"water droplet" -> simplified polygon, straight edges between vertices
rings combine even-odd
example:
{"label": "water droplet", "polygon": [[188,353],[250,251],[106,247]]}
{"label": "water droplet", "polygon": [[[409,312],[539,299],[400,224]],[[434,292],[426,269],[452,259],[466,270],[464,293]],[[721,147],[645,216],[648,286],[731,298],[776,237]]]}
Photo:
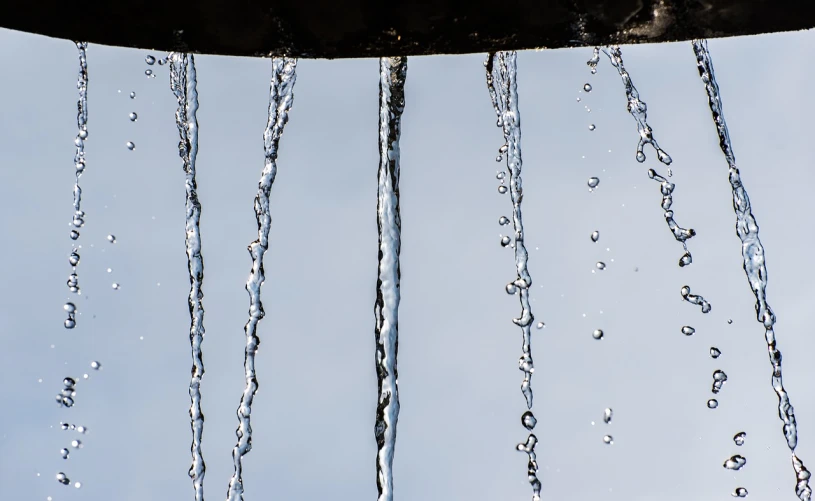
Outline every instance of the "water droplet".
{"label": "water droplet", "polygon": [[120,284],[118,283],[114,283],[113,282],[112,287],[114,290],[118,290],[120,288]]}
{"label": "water droplet", "polygon": [[129,141],[126,143],[126,147],[131,151],[135,149],[135,145],[133,142]]}
{"label": "water droplet", "polygon": [[591,235],[591,239],[593,242],[597,242],[599,239],[600,234],[599,231],[593,231]]}
{"label": "water droplet", "polygon": [[732,319],[728,319],[727,323],[730,324],[734,323],[733,322],[733,321]]}
{"label": "water droplet", "polygon": [[526,429],[531,431],[536,425],[537,420],[531,411],[526,411],[522,416],[521,420],[522,424]]}
{"label": "water droplet", "polygon": [[592,90],[592,86],[588,83],[587,83],[583,86],[583,90],[586,92],[590,92]]}
{"label": "water droplet", "polygon": [[67,423],[61,422],[60,425],[63,431],[64,430],[68,430],[69,426],[69,424]]}
{"label": "water droplet", "polygon": [[588,179],[587,183],[590,189],[596,188],[599,184],[600,180],[596,177],[592,177]]}
{"label": "water droplet", "polygon": [[69,276],[69,278],[66,282],[71,292],[78,292],[78,276],[74,273]]}
{"label": "water droplet", "polygon": [[76,326],[76,322],[73,318],[69,318],[64,321],[64,327],[67,329],[72,329]]}
{"label": "water droplet", "polygon": [[116,236],[111,234],[107,236],[107,240],[112,243],[116,243]]}
{"label": "water droplet", "polygon": [[71,482],[68,478],[63,472],[59,472],[56,476],[56,480],[64,485],[67,485]]}
{"label": "water droplet", "polygon": [[76,482],[74,485],[74,487],[78,489],[81,488],[82,485],[81,482]]}
{"label": "water droplet", "polygon": [[746,489],[742,487],[739,487],[735,489],[735,490],[731,495],[731,496],[736,497],[743,498],[747,497],[748,493],[747,489]]}
{"label": "water droplet", "polygon": [[502,155],[498,155],[497,157],[496,155],[496,162],[501,162],[503,159]]}
{"label": "water droplet", "polygon": [[155,57],[151,55],[147,55],[149,56],[146,56],[145,61],[148,65],[153,65],[156,61]]}
{"label": "water droplet", "polygon": [[641,163],[642,163],[646,160],[646,156],[645,155],[642,151],[638,151],[636,155],[636,160]]}
{"label": "water droplet", "polygon": [[601,262],[597,262],[596,264],[596,268],[599,270],[604,270],[606,267],[605,263]]}
{"label": "water droplet", "polygon": [[605,435],[603,438],[603,442],[608,445],[613,445],[613,437],[610,435]]}
{"label": "water droplet", "polygon": [[681,332],[687,336],[691,336],[695,333],[695,329],[692,327],[688,326],[684,326],[681,328]]}
{"label": "water droplet", "polygon": [[69,451],[67,448],[63,448],[60,452],[62,458],[64,459],[68,459],[69,455]]}
{"label": "water droplet", "polygon": [[599,340],[603,338],[604,337],[604,333],[603,330],[599,329],[596,329],[592,334],[592,335],[595,340]]}
{"label": "water droplet", "polygon": [[544,322],[538,322],[537,327],[537,329],[541,329],[546,326],[545,325]]}
{"label": "water droplet", "polygon": [[78,253],[74,252],[72,252],[69,257],[69,263],[73,266],[77,266],[80,260],[80,257]]}
{"label": "water droplet", "polygon": [[499,225],[506,225],[510,222],[508,218],[504,216],[501,216],[499,219]]}
{"label": "water droplet", "polygon": [[510,283],[506,285],[505,289],[508,295],[513,295],[517,292],[517,288],[515,284],[514,283]]}
{"label": "water droplet", "polygon": [[505,194],[507,191],[507,187],[502,185],[498,187],[498,192],[501,194]]}
{"label": "water droplet", "polygon": [[112,269],[111,268],[107,268],[107,273],[111,273],[112,271]]}
{"label": "water droplet", "polygon": [[580,102],[581,100],[581,98],[579,97],[577,97],[577,102]]}
{"label": "water droplet", "polygon": [[690,253],[686,251],[682,256],[679,261],[679,266],[682,267],[686,266],[692,263],[692,257]]}
{"label": "water droplet", "polygon": [[92,361],[90,365],[92,369],[97,370],[98,370],[102,367],[101,366],[100,362],[96,361]]}
{"label": "water droplet", "polygon": [[604,423],[608,424],[611,420],[613,415],[613,412],[611,408],[607,408],[604,410],[603,419]]}
{"label": "water droplet", "polygon": [[664,164],[669,166],[672,162],[671,158],[664,150],[658,149],[657,152],[658,159]]}
{"label": "water droplet", "polygon": [[737,446],[741,446],[743,445],[745,441],[746,433],[744,432],[738,432],[733,438],[734,442]]}
{"label": "water droplet", "polygon": [[590,131],[594,131],[596,128],[595,124],[590,124],[588,127]]}
{"label": "water droplet", "polygon": [[509,244],[511,240],[509,236],[503,236],[500,242],[503,247],[505,247]]}
{"label": "water droplet", "polygon": [[132,111],[129,115],[129,119],[133,122],[137,121],[138,117],[137,113],[133,112]]}
{"label": "water droplet", "polygon": [[727,380],[727,376],[725,372],[721,370],[716,370],[713,374],[713,380],[714,380],[712,388],[712,392],[715,394],[719,393],[723,385]]}
{"label": "water droplet", "polygon": [[63,383],[66,388],[71,388],[75,386],[76,382],[73,378],[67,377],[63,379]]}
{"label": "water droplet", "polygon": [[68,302],[63,306],[64,310],[70,314],[70,313],[74,313],[76,311],[76,307],[74,303],[70,302]]}
{"label": "water droplet", "polygon": [[736,471],[741,469],[742,467],[746,465],[746,460],[743,456],[739,455],[735,455],[725,461],[723,465],[724,468]]}
{"label": "water droplet", "polygon": [[496,175],[496,179],[501,180],[505,178],[506,173],[503,171],[499,171]]}
{"label": "water droplet", "polygon": [[77,449],[82,447],[82,445],[81,441],[77,440],[73,440],[71,443],[72,447],[77,448]]}
{"label": "water droplet", "polygon": [[70,238],[73,240],[77,240],[80,236],[79,232],[75,230],[72,230],[70,233]]}
{"label": "water droplet", "polygon": [[707,401],[707,407],[711,409],[714,409],[718,407],[718,401],[715,399],[711,399]]}
{"label": "water droplet", "polygon": [[145,69],[145,75],[148,77],[152,77],[153,75],[153,71],[151,69],[147,69],[146,71]]}
{"label": "water droplet", "polygon": [[133,99],[135,99],[136,95],[135,91],[130,93],[130,98]]}
{"label": "water droplet", "polygon": [[75,215],[72,220],[72,222],[73,226],[79,228],[83,226],[84,226],[84,220],[81,216]]}
{"label": "water droplet", "polygon": [[87,430],[86,427],[82,426],[78,426],[76,429],[76,431],[83,434],[86,433]]}

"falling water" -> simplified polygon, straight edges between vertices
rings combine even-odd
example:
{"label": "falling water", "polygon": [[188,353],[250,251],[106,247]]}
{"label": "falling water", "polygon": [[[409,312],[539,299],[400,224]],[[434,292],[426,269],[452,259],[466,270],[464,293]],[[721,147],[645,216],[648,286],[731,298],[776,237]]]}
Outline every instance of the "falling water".
{"label": "falling water", "polygon": [[[79,98],[77,104],[77,125],[78,131],[75,140],[76,149],[74,158],[75,174],[75,183],[73,191],[73,204],[74,212],[71,223],[73,227],[69,237],[75,241],[80,237],[79,229],[84,226],[84,218],[85,214],[81,209],[81,200],[82,192],[79,181],[84,171],[86,163],[85,156],[85,141],[88,137],[87,124],[88,115],[87,104],[87,96],[88,74],[86,53],[88,42],[76,42],[79,59],[79,69],[77,83]],[[73,269],[66,284],[71,292],[80,294],[76,269],[80,259],[78,248],[74,247],[69,257],[69,263]],[[64,322],[64,326],[69,329],[73,329],[76,325],[76,306],[69,301],[64,307],[69,317]]]}
{"label": "falling water", "polygon": [[204,310],[202,304],[203,293],[202,286],[204,265],[201,253],[200,226],[201,206],[198,200],[195,164],[198,147],[198,125],[196,115],[198,107],[197,84],[194,55],[174,52],[171,56],[170,87],[177,99],[176,121],[180,137],[179,152],[186,177],[186,249],[191,288],[188,299],[191,322],[189,333],[193,360],[189,390],[191,405],[189,411],[193,438],[191,447],[192,463],[188,474],[192,478],[196,501],[203,501],[203,484],[206,468],[201,448],[204,420],[201,404],[200,384],[204,371],[203,357],[201,346],[205,332],[203,324]]}
{"label": "falling water", "polygon": [[766,299],[767,275],[763,247],[759,238],[759,228],[751,210],[749,198],[740,178],[722,109],[722,102],[706,40],[694,40],[692,44],[701,78],[705,86],[713,119],[717,129],[720,145],[729,167],[729,180],[732,188],[733,206],[737,217],[736,232],[742,244],[743,267],[756,299],[755,307],[758,321],[762,323],[765,329],[765,339],[772,368],[772,386],[778,398],[778,414],[783,423],[783,430],[788,447],[791,451],[793,468],[796,474],[796,494],[801,501],[810,501],[813,492],[809,484],[811,474],[794,452],[797,445],[797,426],[793,408],[782,381],[782,353],[777,349],[774,328],[776,318]]}
{"label": "falling water", "polygon": [[236,433],[238,440],[232,452],[234,471],[229,483],[227,497],[229,501],[243,500],[242,459],[251,449],[251,408],[258,385],[255,370],[255,357],[260,341],[257,335],[257,324],[265,316],[261,299],[261,288],[265,280],[263,262],[268,246],[269,233],[271,225],[270,202],[271,189],[276,176],[277,168],[276,164],[279,142],[288,119],[288,113],[293,103],[293,89],[296,79],[296,58],[274,57],[272,61],[272,72],[267,123],[263,136],[265,160],[254,204],[259,237],[247,247],[252,259],[252,267],[245,287],[250,297],[249,318],[244,328],[246,342],[244,366],[246,386],[242,394],[237,412],[239,423]]}
{"label": "falling water", "polygon": [[[528,254],[524,244],[521,204],[523,197],[521,174],[522,164],[520,143],[521,135],[517,87],[517,55],[515,51],[492,53],[485,62],[489,93],[498,118],[497,126],[502,127],[507,151],[507,164],[510,177],[509,185],[513,210],[512,218],[515,232],[515,261],[517,273],[516,280],[507,285],[507,292],[514,294],[520,290],[521,316],[512,320],[515,324],[521,327],[523,335],[522,346],[522,355],[519,360],[519,369],[525,374],[521,387],[528,409],[532,409],[533,399],[531,381],[534,365],[531,350],[531,326],[534,320],[529,301],[529,289],[533,283],[527,268]],[[537,476],[538,467],[534,448],[537,442],[535,435],[530,433],[525,443],[518,444],[517,449],[528,454],[528,479],[533,489],[533,501],[538,501],[540,497],[541,484]]]}
{"label": "falling water", "polygon": [[399,410],[397,361],[398,347],[398,309],[400,301],[400,273],[401,225],[399,205],[400,150],[399,145],[401,118],[405,104],[404,88],[407,69],[407,57],[380,58],[379,117],[379,154],[377,214],[379,252],[376,297],[374,310],[375,316],[376,370],[378,385],[378,398],[374,429],[377,446],[376,467],[378,501],[393,501],[393,475],[392,470]]}

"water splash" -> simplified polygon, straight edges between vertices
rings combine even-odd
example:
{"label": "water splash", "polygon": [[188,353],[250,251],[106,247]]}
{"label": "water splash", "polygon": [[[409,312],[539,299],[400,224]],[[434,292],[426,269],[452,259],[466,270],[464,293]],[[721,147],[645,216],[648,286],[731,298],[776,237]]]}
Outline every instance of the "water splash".
{"label": "water splash", "polygon": [[751,210],[749,198],[740,178],[722,109],[722,102],[706,40],[693,40],[692,44],[700,76],[705,86],[712,115],[716,127],[720,145],[729,167],[729,181],[732,189],[733,207],[737,217],[736,232],[742,244],[743,267],[756,300],[755,306],[757,319],[765,327],[765,339],[772,368],[772,386],[778,398],[778,413],[783,425],[783,430],[788,447],[792,454],[792,463],[796,476],[796,494],[801,501],[810,501],[813,493],[809,483],[811,475],[795,452],[798,440],[796,419],[788,394],[783,385],[782,376],[782,354],[777,348],[774,327],[776,318],[766,298],[767,274],[765,262],[764,249],[759,238],[759,228]]}
{"label": "water splash", "polygon": [[[512,217],[515,233],[515,260],[517,276],[513,284],[520,292],[521,316],[512,321],[522,329],[522,354],[519,360],[519,369],[525,374],[521,387],[528,409],[532,409],[533,397],[531,382],[534,366],[531,350],[531,326],[534,320],[529,299],[529,289],[533,283],[527,267],[528,255],[524,242],[521,205],[523,195],[521,175],[522,163],[520,143],[521,135],[517,85],[517,53],[504,51],[490,54],[485,63],[488,88],[492,102],[498,118],[497,125],[502,128],[507,149],[507,164],[510,176],[509,184],[513,209]],[[538,501],[540,497],[541,484],[537,476],[537,464],[534,449],[537,439],[530,433],[525,444],[518,444],[518,450],[528,453],[528,479],[533,489],[533,501]]]}
{"label": "water splash", "polygon": [[686,285],[681,288],[680,293],[683,299],[688,302],[700,306],[702,313],[709,313],[712,308],[711,304],[700,295],[691,294],[691,288]]}
{"label": "water splash", "polygon": [[[88,118],[87,99],[88,73],[86,52],[88,46],[88,42],[75,42],[78,50],[79,68],[77,86],[79,96],[77,104],[77,135],[74,142],[76,147],[74,159],[75,175],[75,182],[73,190],[73,204],[74,212],[71,223],[73,228],[70,234],[71,239],[75,241],[80,237],[79,229],[84,226],[84,220],[85,214],[81,209],[82,190],[80,186],[80,179],[85,169],[86,164],[85,155],[85,142],[88,137],[87,122]],[[76,269],[80,259],[78,249],[74,247],[69,257],[69,263],[73,269],[72,273],[67,283],[70,292],[80,294]],[[69,317],[64,321],[65,328],[72,329],[76,326],[75,308],[69,312],[66,308]]]}
{"label": "water splash", "polygon": [[649,144],[656,150],[659,161],[666,165],[670,165],[672,161],[671,157],[663,150],[659,146],[653,135],[653,131],[647,123],[647,106],[645,102],[641,101],[637,90],[624,66],[621,54],[621,50],[617,44],[607,49],[603,49],[603,51],[609,59],[611,63],[617,70],[622,79],[625,89],[627,100],[627,107],[628,111],[636,121],[638,130],[640,137],[637,147],[636,159],[641,163],[645,161],[646,157],[643,151],[645,144]]}
{"label": "water splash", "polygon": [[201,406],[200,384],[205,371],[201,346],[205,333],[203,322],[204,317],[202,284],[204,267],[201,252],[200,225],[201,206],[198,200],[195,165],[198,148],[198,125],[196,115],[198,107],[197,84],[194,55],[182,53],[173,53],[171,58],[170,79],[170,87],[177,100],[178,106],[175,116],[180,138],[178,147],[186,178],[186,250],[191,287],[188,299],[191,322],[189,334],[193,361],[189,391],[191,402],[189,411],[193,438],[191,447],[192,461],[189,473],[193,483],[196,501],[203,501],[203,484],[206,468],[202,453],[201,444],[204,422],[204,417]]}
{"label": "water splash", "polygon": [[377,216],[379,252],[375,307],[375,364],[378,386],[378,396],[374,429],[377,446],[376,465],[376,476],[379,501],[393,501],[393,465],[399,408],[397,360],[398,350],[398,309],[400,301],[400,274],[401,222],[399,206],[400,151],[399,144],[402,114],[405,106],[404,88],[407,70],[407,57],[402,57],[380,58],[379,113],[379,150],[380,158],[378,174]]}
{"label": "water splash", "polygon": [[255,369],[255,357],[260,341],[257,335],[257,325],[265,315],[261,299],[261,288],[265,280],[263,261],[269,244],[269,234],[271,225],[270,202],[270,195],[277,170],[276,164],[279,142],[288,119],[288,114],[293,102],[293,89],[296,79],[296,59],[283,57],[273,57],[272,62],[272,71],[267,123],[263,136],[265,160],[258,187],[258,191],[254,203],[254,207],[258,229],[258,238],[247,247],[252,259],[252,267],[245,287],[250,297],[249,318],[244,328],[246,339],[244,367],[246,384],[237,412],[239,423],[236,433],[238,441],[232,452],[234,471],[229,483],[227,497],[229,501],[243,500],[242,459],[251,449],[251,408],[258,385]]}

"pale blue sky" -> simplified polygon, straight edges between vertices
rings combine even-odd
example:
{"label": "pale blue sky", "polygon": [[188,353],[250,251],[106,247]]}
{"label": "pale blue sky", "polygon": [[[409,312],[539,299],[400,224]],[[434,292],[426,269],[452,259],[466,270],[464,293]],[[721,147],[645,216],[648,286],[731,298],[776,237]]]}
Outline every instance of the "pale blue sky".
{"label": "pale blue sky", "polygon": [[[548,326],[533,334],[538,451],[543,500],[673,501],[726,499],[740,485],[757,501],[795,500],[793,474],[777,414],[763,330],[754,317],[754,301],[743,272],[727,173],[689,43],[623,47],[624,62],[648,107],[650,124],[661,146],[672,156],[676,222],[699,232],[689,243],[695,262],[682,270],[676,265],[682,251],[663,221],[658,184],[645,174],[652,167],[665,174],[652,149],[645,164],[634,161],[637,133],[618,74],[604,57],[595,76],[586,67],[591,48],[519,53],[525,224],[533,284],[533,313]],[[0,200],[5,286],[0,294],[0,375],[4,381],[0,414],[0,499],[131,501],[191,499],[189,405],[188,281],[184,248],[184,185],[167,67],[153,66],[158,78],[144,77],[146,51],[90,46],[87,168],[82,180],[86,223],[81,239],[79,326],[71,332],[62,327],[68,265],[76,110],[77,51],[71,42],[0,30],[0,67],[5,68],[0,143],[5,190]],[[511,214],[510,196],[498,194],[495,157],[503,139],[485,85],[483,55],[409,58],[402,142],[402,293],[399,365],[401,404],[395,464],[395,491],[397,500],[529,500],[525,455],[513,448],[522,440],[521,332],[511,321],[521,307],[503,288],[514,277],[513,252],[500,246],[498,217]],[[246,500],[354,500],[375,498],[373,419],[375,404],[373,308],[376,270],[377,60],[299,62],[294,104],[281,144],[278,175],[272,193],[273,221],[257,361],[260,386],[253,413],[254,448],[244,461]],[[785,378],[799,423],[799,456],[815,469],[812,317],[814,298],[809,180],[812,65],[807,64],[815,33],[803,32],[709,42],[735,151],[762,232]],[[252,203],[263,162],[262,136],[268,100],[269,60],[198,56],[200,144],[198,173],[205,279],[204,449],[207,499],[225,498],[237,423],[248,298],[243,288],[251,266],[246,247],[257,235]],[[66,375],[79,378],[75,408],[61,410],[52,399]],[[58,428],[61,420],[89,427],[81,448],[64,461],[58,451],[78,435]],[[682,301],[678,290],[686,284],[714,305],[709,315]],[[706,407],[715,368],[729,374],[715,411]],[[723,460],[738,452],[748,459],[739,473],[722,469]],[[84,485],[79,489],[56,483],[58,470]],[[746,430],[746,445],[736,448],[731,436]],[[589,194],[586,179],[600,177],[600,188]],[[603,408],[614,408],[613,422],[602,424]],[[707,355],[711,345],[723,350],[716,362]],[[697,328],[692,338],[680,333],[683,324]],[[591,338],[595,328],[606,331],[602,342]]]}

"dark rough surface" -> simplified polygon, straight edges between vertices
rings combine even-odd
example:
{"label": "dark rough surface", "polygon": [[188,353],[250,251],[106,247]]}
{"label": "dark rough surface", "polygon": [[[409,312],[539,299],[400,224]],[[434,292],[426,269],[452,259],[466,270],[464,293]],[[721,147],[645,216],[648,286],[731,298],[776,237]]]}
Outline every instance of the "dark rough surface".
{"label": "dark rough surface", "polygon": [[471,53],[507,50],[686,40],[809,29],[815,27],[815,2],[808,0],[578,0],[418,0],[195,0],[185,3],[191,6],[187,11],[170,1],[144,0],[70,2],[65,0],[7,1],[0,6],[0,27],[61,38],[108,45],[160,50],[241,56],[283,55],[310,58],[342,58]]}

